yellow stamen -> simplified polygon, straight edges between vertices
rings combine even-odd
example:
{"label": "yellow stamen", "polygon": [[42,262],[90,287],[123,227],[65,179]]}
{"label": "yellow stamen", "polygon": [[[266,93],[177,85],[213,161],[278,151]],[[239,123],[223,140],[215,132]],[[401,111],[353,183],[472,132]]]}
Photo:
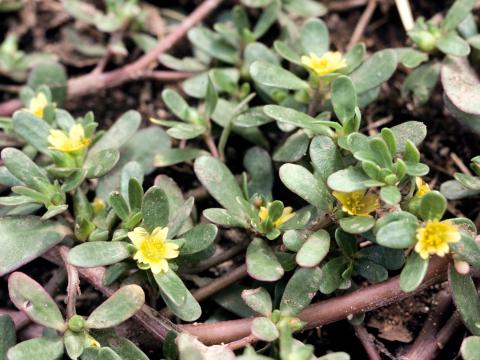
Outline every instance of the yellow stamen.
{"label": "yellow stamen", "polygon": [[449,252],[449,244],[460,241],[461,236],[457,227],[449,221],[443,221],[433,220],[431,221],[427,221],[424,226],[418,229],[416,234],[417,242],[414,250],[424,259],[428,259],[429,255],[434,254],[442,257]]}
{"label": "yellow stamen", "polygon": [[142,227],[138,227],[128,233],[128,236],[137,249],[137,250],[133,258],[143,265],[148,265],[153,273],[156,274],[168,271],[168,259],[173,259],[179,256],[179,246],[173,243],[167,242],[168,228],[157,227],[150,233]]}
{"label": "yellow stamen", "polygon": [[43,118],[44,112],[45,107],[48,105],[48,101],[44,93],[40,92],[36,95],[36,96],[31,99],[29,103],[28,109],[24,109],[27,111],[31,113],[40,118]]}
{"label": "yellow stamen", "polygon": [[50,133],[48,137],[48,141],[51,149],[69,153],[72,152],[76,152],[81,150],[89,145],[91,141],[90,139],[85,137],[83,126],[79,124],[74,124],[69,131],[68,135],[60,130],[54,129],[50,130]]}
{"label": "yellow stamen", "polygon": [[305,55],[301,57],[302,64],[314,71],[317,75],[321,76],[328,75],[337,71],[347,66],[346,60],[345,60],[340,52],[335,52],[327,51],[324,55],[320,57],[313,53],[308,56]]}
{"label": "yellow stamen", "polygon": [[420,198],[424,196],[426,193],[430,192],[430,188],[428,184],[423,181],[421,177],[416,177],[415,182],[416,180],[416,184],[417,190],[415,194],[415,196]]}
{"label": "yellow stamen", "polygon": [[378,209],[380,205],[379,199],[377,195],[369,193],[367,195],[365,191],[357,191],[348,193],[335,191],[331,194],[342,204],[342,210],[346,212],[350,215],[357,216],[367,216],[371,213]]}

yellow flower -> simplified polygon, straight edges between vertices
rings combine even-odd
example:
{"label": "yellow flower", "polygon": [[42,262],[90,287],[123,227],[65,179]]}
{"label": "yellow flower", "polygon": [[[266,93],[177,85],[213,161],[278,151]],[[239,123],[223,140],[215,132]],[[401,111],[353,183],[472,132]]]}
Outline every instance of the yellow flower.
{"label": "yellow flower", "polygon": [[340,202],[342,206],[342,210],[346,212],[350,215],[359,216],[367,216],[374,211],[380,207],[380,204],[378,196],[370,193],[367,195],[365,191],[358,191],[347,193],[334,191],[333,196]]}
{"label": "yellow flower", "polygon": [[129,232],[128,236],[137,249],[133,259],[137,260],[140,263],[150,266],[152,272],[155,274],[162,272],[166,272],[168,269],[168,259],[173,259],[179,256],[179,246],[176,244],[167,242],[168,228],[157,227],[150,233],[142,227],[136,227],[133,231]]}
{"label": "yellow flower", "polygon": [[85,337],[86,346],[89,347],[96,348],[100,348],[101,346],[101,345],[96,339],[91,336],[87,334]]}
{"label": "yellow flower", "polygon": [[414,250],[424,259],[428,259],[430,254],[435,254],[439,256],[443,256],[449,252],[449,243],[454,243],[460,241],[461,236],[457,227],[449,221],[430,220],[426,222],[424,227],[419,228],[416,235],[417,243]]}
{"label": "yellow flower", "polygon": [[75,152],[81,150],[90,144],[91,140],[85,137],[84,130],[81,124],[76,124],[70,128],[68,135],[60,130],[54,129],[50,130],[50,133],[48,137],[48,141],[51,149],[58,150],[64,152]]}
{"label": "yellow flower", "polygon": [[416,182],[417,192],[416,190],[415,196],[420,198],[424,196],[426,193],[430,192],[430,188],[428,184],[423,181],[421,177],[416,177]]}
{"label": "yellow flower", "polygon": [[302,56],[301,59],[302,64],[309,68],[313,70],[317,75],[322,76],[330,74],[342,68],[346,67],[346,61],[340,52],[335,52],[327,51],[322,57],[318,57],[316,54],[312,53],[308,56]]}
{"label": "yellow flower", "polygon": [[[280,226],[288,221],[295,216],[295,212],[293,212],[293,208],[291,207],[285,207],[280,217],[274,221],[273,220],[273,225],[275,228],[279,228]],[[261,206],[258,214],[261,222],[265,221],[269,216],[269,212],[267,207]]]}
{"label": "yellow flower", "polygon": [[95,214],[98,214],[105,209],[106,205],[104,201],[101,198],[95,197],[92,203],[91,203],[93,210]]}
{"label": "yellow flower", "polygon": [[48,104],[48,101],[44,93],[40,92],[36,95],[36,96],[31,99],[29,103],[28,109],[24,110],[28,111],[36,116],[43,119],[44,109]]}

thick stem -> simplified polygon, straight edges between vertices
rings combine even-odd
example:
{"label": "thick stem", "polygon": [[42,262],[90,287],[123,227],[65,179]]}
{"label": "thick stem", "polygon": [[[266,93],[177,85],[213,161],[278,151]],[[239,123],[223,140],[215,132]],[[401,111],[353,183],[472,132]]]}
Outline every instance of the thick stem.
{"label": "thick stem", "polygon": [[435,351],[431,350],[437,348],[436,343],[436,337],[441,325],[446,312],[450,306],[452,302],[451,296],[446,290],[442,290],[435,296],[433,308],[424,324],[423,328],[406,354],[401,357],[402,360],[427,360],[434,359]]}
{"label": "thick stem", "polygon": [[372,335],[369,334],[363,325],[364,324],[359,324],[353,326],[357,337],[360,341],[362,344],[369,359],[370,360],[381,360],[381,357],[372,339]]}
{"label": "thick stem", "polygon": [[[351,315],[369,311],[400,301],[413,295],[434,284],[446,280],[447,258],[431,258],[429,269],[422,284],[413,292],[405,293],[400,288],[400,279],[398,275],[382,283],[372,285],[350,293],[318,302],[311,305],[301,312],[299,318],[307,322],[307,328],[313,328],[344,319]],[[249,335],[252,318],[224,321],[216,323],[194,324],[180,325],[180,328],[198,337],[203,342],[207,344],[217,344],[223,342],[227,343],[240,339]]]}
{"label": "thick stem", "polygon": [[76,314],[76,299],[79,294],[80,296],[80,282],[78,272],[75,266],[71,265],[67,260],[67,257],[69,250],[66,246],[62,246],[59,248],[59,252],[67,271],[68,279],[66,303],[66,311],[67,319],[69,319]]}
{"label": "thick stem", "polygon": [[[98,92],[99,90],[120,85],[128,81],[137,79],[142,77],[146,71],[156,64],[158,56],[168,51],[186,35],[189,30],[200,22],[212,12],[223,0],[205,0],[169,34],[160,40],[155,48],[141,57],[137,60],[118,69],[101,73],[92,73],[77,77],[68,81],[68,94],[70,98]],[[13,99],[0,104],[0,116],[8,116],[21,107],[21,103],[19,99]]]}

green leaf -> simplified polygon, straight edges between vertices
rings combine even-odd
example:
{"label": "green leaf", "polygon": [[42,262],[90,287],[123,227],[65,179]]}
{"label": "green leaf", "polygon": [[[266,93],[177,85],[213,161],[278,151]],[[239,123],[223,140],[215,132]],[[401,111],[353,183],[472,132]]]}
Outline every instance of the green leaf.
{"label": "green leaf", "polygon": [[474,239],[463,232],[461,232],[461,240],[458,242],[449,244],[451,249],[460,259],[465,261],[476,268],[480,268],[480,247],[478,243]]}
{"label": "green leaf", "polygon": [[255,61],[250,67],[250,73],[254,81],[262,85],[284,89],[296,90],[307,89],[309,88],[309,84],[289,71],[282,68],[282,67],[263,61]]}
{"label": "green leaf", "polygon": [[253,30],[254,35],[257,39],[264,35],[276,20],[280,12],[281,6],[280,1],[276,0],[273,0],[262,12]]}
{"label": "green leaf", "polygon": [[262,287],[254,289],[243,290],[241,296],[245,302],[251,309],[260,314],[267,317],[271,316],[272,310],[272,302],[269,292]]}
{"label": "green leaf", "polygon": [[64,66],[55,62],[44,62],[35,66],[30,73],[28,79],[28,86],[35,90],[37,90],[40,86],[45,85],[50,89],[52,95],[52,99],[59,107],[63,107],[63,104],[67,96],[67,75]]}
{"label": "green leaf", "polygon": [[440,192],[436,191],[430,191],[422,197],[420,202],[419,213],[423,220],[440,220],[443,216],[447,208],[447,203],[445,198]]}
{"label": "green leaf", "polygon": [[287,188],[302,198],[309,203],[320,209],[327,209],[331,201],[331,197],[329,192],[325,185],[306,169],[302,166],[294,164],[285,164],[280,167],[279,174],[280,178]]}
{"label": "green leaf", "polygon": [[0,258],[0,276],[10,272],[16,269],[41,255],[54,246],[60,243],[67,234],[70,234],[70,229],[59,223],[50,221],[42,221],[39,217],[33,216],[6,216],[0,218],[0,247],[2,250],[2,255]]}
{"label": "green leaf", "polygon": [[207,189],[214,199],[222,205],[232,215],[242,217],[243,212],[236,199],[239,198],[243,198],[243,194],[235,178],[227,167],[219,160],[209,156],[202,156],[195,161],[194,166],[195,173],[199,180]]}
{"label": "green leaf", "polygon": [[333,190],[341,192],[352,192],[365,189],[368,187],[364,184],[370,179],[361,169],[352,167],[346,168],[348,169],[340,170],[332,174],[328,177],[327,182],[328,186]]}
{"label": "green leaf", "polygon": [[245,228],[248,227],[248,224],[242,220],[232,216],[225,209],[221,208],[211,208],[203,210],[203,216],[213,223],[227,227],[241,227]]}
{"label": "green leaf", "polygon": [[7,358],[10,360],[29,360],[33,359],[40,360],[57,360],[61,359],[64,352],[63,338],[56,336],[54,337],[44,337],[36,338],[22,342],[13,347],[8,351]]}
{"label": "green leaf", "polygon": [[325,15],[328,11],[326,6],[319,2],[312,0],[287,0],[283,2],[283,5],[287,11],[299,16],[304,17],[319,17]]}
{"label": "green leaf", "polygon": [[352,234],[360,234],[364,233],[373,228],[375,224],[375,219],[371,216],[349,216],[343,218],[339,220],[339,224],[342,229],[346,232]]}
{"label": "green leaf", "polygon": [[304,53],[308,55],[312,53],[320,57],[329,50],[330,45],[328,28],[324,22],[320,19],[309,19],[304,25],[300,31],[300,39],[301,43]]}
{"label": "green leaf", "polygon": [[278,147],[273,154],[273,159],[278,162],[295,162],[299,160],[304,157],[307,151],[310,139],[308,135],[303,130],[299,130],[287,138],[285,142]]}
{"label": "green leaf", "polygon": [[240,127],[253,127],[260,126],[264,125],[273,121],[270,117],[266,116],[263,111],[263,106],[259,106],[251,108],[235,117],[233,120],[234,125]]}
{"label": "green leaf", "polygon": [[208,54],[212,57],[220,60],[228,64],[236,64],[239,57],[239,55],[236,49],[222,39],[220,35],[206,28],[200,27],[195,27],[188,32],[188,38],[192,44]]}
{"label": "green leaf", "polygon": [[122,359],[148,360],[148,357],[132,342],[127,339],[120,336],[116,335],[115,331],[109,330],[97,330],[94,334],[96,340],[100,342],[103,346],[107,346],[114,351]]}
{"label": "green leaf", "polygon": [[129,250],[130,244],[122,241],[94,241],[92,242],[87,242],[76,246],[70,250],[68,257],[68,262],[74,266],[85,267],[89,268],[90,267],[104,266],[114,264],[131,257],[131,254]]}
{"label": "green leaf", "polygon": [[389,129],[392,130],[395,136],[397,143],[397,152],[404,152],[406,148],[406,144],[409,139],[415,146],[420,145],[425,138],[427,133],[427,129],[425,125],[421,122],[415,121],[408,121],[393,127]]}
{"label": "green leaf", "polygon": [[19,111],[14,113],[12,120],[13,131],[35,148],[44,154],[49,155],[50,151],[48,148],[48,138],[51,128],[47,122],[40,119],[31,113],[24,111]]}
{"label": "green leaf", "polygon": [[88,157],[84,165],[84,169],[86,170],[86,178],[96,178],[101,177],[107,174],[116,164],[120,158],[120,154],[118,150],[114,149],[107,149],[96,152],[93,156]]}
{"label": "green leaf", "polygon": [[382,200],[383,201],[387,204],[392,205],[398,204],[400,202],[401,198],[401,194],[397,187],[395,186],[386,186],[381,188],[380,192],[380,196]]}
{"label": "green leaf", "polygon": [[404,267],[400,275],[400,287],[403,291],[408,292],[414,291],[422,282],[427,272],[429,263],[428,259],[423,259],[418,253],[414,251],[410,255],[407,259]]}
{"label": "green leaf", "polygon": [[301,268],[296,271],[290,279],[287,284],[280,303],[280,310],[294,316],[300,313],[311,301],[317,292],[322,280],[322,271],[317,267],[310,268]]}
{"label": "green leaf", "polygon": [[402,220],[393,221],[381,227],[376,234],[376,242],[381,245],[389,248],[398,249],[403,249],[407,248],[411,246],[415,243],[416,239],[416,224],[407,219]]}
{"label": "green leaf", "polygon": [[443,62],[441,74],[441,80],[444,91],[444,96],[447,107],[454,117],[458,119],[463,124],[467,126],[476,132],[480,132],[480,111],[477,105],[480,98],[480,94],[479,79],[474,70],[466,59],[451,57],[447,57]]}
{"label": "green leaf", "polygon": [[480,337],[478,336],[469,336],[464,339],[462,343],[460,351],[462,356],[464,360],[476,360],[477,357],[480,352]]}
{"label": "green leaf", "polygon": [[343,161],[339,151],[334,141],[330,137],[323,135],[319,135],[312,139],[309,152],[312,163],[315,170],[315,174],[325,181],[326,181],[331,174],[339,170],[343,167]]}
{"label": "green leaf", "polygon": [[348,266],[348,260],[343,257],[337,257],[330,260],[321,267],[321,271],[322,275],[321,282],[319,287],[320,291],[324,294],[330,294],[339,288],[343,281],[342,274]]}
{"label": "green leaf", "polygon": [[140,286],[132,284],[124,286],[111,295],[108,299],[99,306],[90,314],[85,323],[88,328],[97,329],[102,329],[117,326],[135,314],[143,305],[145,301],[145,294]]}
{"label": "green leaf", "polygon": [[205,102],[205,111],[208,116],[212,115],[216,107],[218,99],[218,94],[210,77],[209,75]]}
{"label": "green leaf", "polygon": [[[18,149],[12,148],[5,148],[1,153],[1,157],[9,172],[28,186],[37,191],[44,193],[51,189],[50,181],[43,170],[38,167],[28,156]],[[49,196],[47,192],[46,196]]]}
{"label": "green leaf", "polygon": [[154,275],[155,280],[159,286],[160,294],[170,310],[181,319],[185,321],[195,321],[201,316],[201,307],[183,283],[176,273],[169,268],[167,272],[162,272]]}
{"label": "green leaf", "polygon": [[88,155],[87,159],[102,150],[111,149],[118,149],[129,140],[130,140],[140,126],[141,118],[140,114],[136,111],[131,110],[124,113],[90,149]]}
{"label": "green leaf", "polygon": [[168,234],[169,238],[174,238],[182,228],[189,218],[194,208],[194,197],[189,197],[177,210],[173,217],[169,217],[168,230]]}
{"label": "green leaf", "polygon": [[289,45],[283,41],[277,39],[274,43],[274,48],[275,50],[281,57],[290,62],[297,65],[302,65],[300,56],[296,51],[289,47]]}
{"label": "green leaf", "polygon": [[450,31],[455,30],[460,23],[464,20],[473,8],[475,4],[475,0],[456,0],[450,8],[443,21],[443,27],[446,31]]}
{"label": "green leaf", "polygon": [[202,134],[207,130],[204,125],[188,124],[179,124],[174,126],[167,130],[167,134],[176,139],[185,140],[192,139]]}
{"label": "green leaf", "polygon": [[189,111],[189,106],[182,96],[179,95],[175,90],[169,89],[164,89],[161,94],[162,99],[170,111],[176,116],[180,119],[184,121],[188,121]]}
{"label": "green leaf", "polygon": [[463,57],[469,55],[470,51],[470,47],[468,43],[462,38],[458,35],[452,32],[442,36],[438,39],[436,44],[439,50],[448,55]]}
{"label": "green leaf", "polygon": [[247,270],[250,276],[257,280],[271,282],[279,280],[284,275],[284,271],[270,246],[266,242],[259,238],[254,238],[247,248],[246,257]]}
{"label": "green leaf", "polygon": [[250,176],[250,180],[248,184],[248,192],[250,196],[256,193],[264,196],[269,197],[271,193],[274,179],[272,163],[269,153],[264,149],[257,147],[253,147],[248,150],[245,155],[243,161],[244,166]]}
{"label": "green leaf", "polygon": [[23,273],[17,272],[11,274],[8,280],[8,286],[10,299],[18,309],[22,311],[34,322],[47,327],[61,331],[65,330],[65,322],[59,308],[55,302],[42,286],[34,280]]}
{"label": "green leaf", "polygon": [[449,282],[451,289],[454,302],[459,313],[465,325],[473,335],[480,335],[480,327],[477,325],[480,324],[480,300],[474,283],[472,279],[469,275],[461,275],[457,273],[454,267],[450,265],[448,273],[449,278]]}
{"label": "green leaf", "polygon": [[317,360],[350,360],[350,356],[347,353],[343,352],[336,352],[334,353],[330,353],[324,356],[322,356]]}
{"label": "green leaf", "polygon": [[402,48],[396,48],[394,49],[398,58],[398,62],[404,65],[405,67],[414,69],[418,67],[422,63],[428,60],[428,54],[419,50],[413,48],[407,47]]}
{"label": "green leaf", "polygon": [[310,235],[306,240],[302,246],[297,253],[296,257],[296,261],[300,266],[305,267],[313,267],[318,265],[325,257],[327,255],[330,248],[330,238],[329,234],[325,230],[321,229]]}
{"label": "green leaf", "polygon": [[180,236],[186,241],[181,248],[180,251],[182,255],[188,255],[197,253],[204,250],[210,246],[214,241],[217,235],[218,230],[216,226],[212,224],[199,224]]}
{"label": "green leaf", "polygon": [[355,86],[358,95],[359,94],[377,87],[390,78],[396,70],[397,62],[395,51],[391,49],[385,49],[387,50],[382,50],[375,53],[371,56],[357,69],[351,74],[351,78]]}
{"label": "green leaf", "polygon": [[349,120],[355,116],[355,109],[357,105],[357,98],[355,86],[350,78],[346,76],[341,76],[332,81],[331,98],[332,104],[336,115],[340,121],[340,122],[344,123]]}
{"label": "green leaf", "polygon": [[0,360],[7,360],[6,354],[9,348],[13,347],[16,343],[16,334],[15,325],[13,321],[10,316],[6,315],[0,315],[0,334],[3,334],[0,338]]}
{"label": "green leaf", "polygon": [[269,318],[263,317],[258,317],[253,320],[251,328],[252,335],[259,339],[263,341],[270,342],[276,340],[279,336],[279,332],[275,325]]}
{"label": "green leaf", "polygon": [[201,156],[208,155],[208,152],[200,149],[190,148],[186,148],[182,149],[170,149],[163,151],[155,156],[154,166],[159,167],[166,167],[177,164],[193,160]]}
{"label": "green leaf", "polygon": [[169,208],[167,195],[165,193],[161,188],[157,186],[153,186],[145,193],[143,201],[143,226],[147,231],[151,232],[157,227],[166,227],[169,222]]}
{"label": "green leaf", "polygon": [[359,274],[366,279],[371,282],[376,283],[384,281],[388,278],[388,271],[383,266],[372,261],[367,259],[360,259],[356,264],[356,269]]}
{"label": "green leaf", "polygon": [[263,108],[265,114],[270,117],[278,121],[297,126],[302,128],[311,130],[318,134],[331,135],[333,134],[332,130],[326,126],[318,122],[319,120],[315,119],[308,115],[302,112],[289,108],[281,106],[275,105],[267,105]]}
{"label": "green leaf", "polygon": [[480,177],[467,175],[465,174],[459,173],[455,173],[454,176],[457,181],[464,187],[468,189],[475,190],[480,190]]}
{"label": "green leaf", "polygon": [[128,219],[130,212],[130,210],[126,201],[122,194],[121,195],[119,191],[115,191],[110,194],[109,201],[108,201],[115,213],[120,219],[124,221]]}
{"label": "green leaf", "polygon": [[63,339],[66,352],[68,356],[72,359],[78,359],[82,354],[84,350],[86,343],[85,339],[85,335],[83,332],[77,333],[67,329],[64,334]]}

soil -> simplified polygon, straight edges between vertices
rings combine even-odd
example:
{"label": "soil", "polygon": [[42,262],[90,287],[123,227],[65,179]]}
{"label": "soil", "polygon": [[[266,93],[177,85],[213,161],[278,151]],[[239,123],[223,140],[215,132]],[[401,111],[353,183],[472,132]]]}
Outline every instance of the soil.
{"label": "soil", "polygon": [[[423,121],[428,126],[428,137],[420,149],[424,161],[431,166],[431,172],[427,179],[433,187],[438,188],[441,183],[449,179],[459,169],[451,155],[456,154],[468,167],[469,159],[480,153],[479,136],[470,132],[453,119],[444,108],[440,88],[424,107],[414,107],[410,100],[401,98],[400,88],[408,69],[401,69],[382,89],[381,98],[363,111],[366,125],[382,119],[390,126],[409,120]],[[94,64],[90,62],[72,61],[71,53],[61,39],[61,28],[72,23],[62,12],[60,4],[53,0],[39,0],[28,4],[19,14],[0,14],[0,33],[4,34],[11,30],[24,34],[21,46],[25,51],[55,49],[68,66],[68,74],[73,76],[91,71]],[[439,290],[436,286],[414,297],[367,314],[365,323],[369,332],[376,338],[384,359],[394,359],[418,334],[431,306],[432,296]],[[131,82],[120,87],[99,92],[89,96],[69,100],[65,107],[75,115],[80,115],[91,109],[103,128],[110,126],[115,119],[126,110],[135,109],[141,112],[146,127],[148,118],[164,110],[159,96],[164,84],[152,81]],[[405,46],[406,38],[393,1],[381,0],[362,38],[370,52],[390,47]],[[299,338],[316,345],[316,354],[320,355],[332,351],[348,349],[353,360],[366,359],[362,345],[355,336],[351,325],[346,320],[299,334]],[[326,15],[325,19],[331,32],[331,41],[336,48],[343,51],[365,7],[358,7]],[[147,181],[147,187],[153,183],[154,176],[165,173],[174,178],[185,191],[199,186],[189,165],[180,165],[165,170],[157,170]],[[436,2],[425,0],[411,1],[414,15],[432,16],[446,9],[452,1]],[[229,145],[227,155],[234,172],[240,173],[243,153],[248,147],[242,139],[233,136]],[[21,269],[44,284],[55,267],[45,260],[38,259]],[[88,284],[82,283],[83,296],[79,302],[79,312],[88,313],[102,298]],[[476,201],[453,202],[449,210],[454,214],[476,219],[480,209]],[[438,358],[448,360],[455,358],[463,335],[463,329],[451,341]],[[186,12],[191,11],[200,1],[162,1],[162,7],[173,6]],[[299,202],[276,181],[276,195],[289,204]],[[0,307],[12,307],[7,297],[6,278],[0,278]],[[186,40],[177,46],[175,52],[183,54],[188,47]],[[0,89],[0,101],[16,95]],[[212,301],[205,301],[203,309],[219,309]],[[0,85],[15,85],[5,78],[0,78]],[[208,206],[210,199],[199,203],[200,208]],[[270,138],[278,138],[278,133],[266,133]],[[224,8],[231,6],[233,2],[225,1]],[[161,353],[155,352],[151,358],[159,358]],[[125,58],[116,62],[127,62]],[[206,272],[207,277],[215,274]],[[110,67],[116,67],[115,61]],[[59,297],[65,292],[59,291]]]}

